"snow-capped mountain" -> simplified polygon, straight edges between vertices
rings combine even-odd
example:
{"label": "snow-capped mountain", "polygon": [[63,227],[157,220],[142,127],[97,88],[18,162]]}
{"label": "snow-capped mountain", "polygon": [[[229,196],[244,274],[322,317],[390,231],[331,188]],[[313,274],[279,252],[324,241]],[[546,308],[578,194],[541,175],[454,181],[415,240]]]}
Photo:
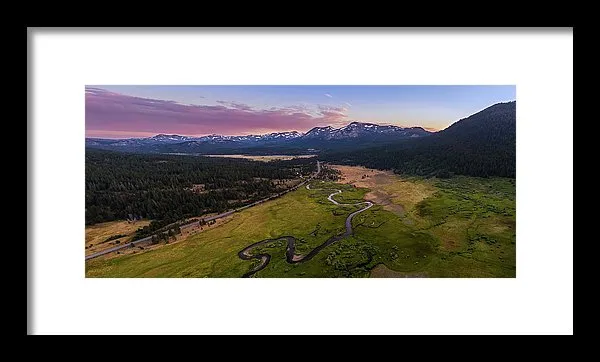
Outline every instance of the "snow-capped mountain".
{"label": "snow-capped mountain", "polygon": [[146,138],[112,139],[86,138],[86,146],[90,147],[140,152],[172,152],[195,153],[209,153],[213,151],[245,149],[260,147],[267,147],[273,150],[279,147],[289,149],[315,148],[319,149],[335,147],[338,143],[358,143],[365,145],[375,142],[396,140],[428,136],[432,133],[420,127],[405,128],[391,125],[379,125],[371,123],[352,122],[345,126],[338,128],[330,126],[313,128],[304,134],[296,131],[277,132],[260,135],[251,135],[233,136],[212,134],[200,137],[194,137],[169,134],[160,134]]}
{"label": "snow-capped mountain", "polygon": [[289,132],[279,132],[260,135],[229,136],[213,134],[196,138],[187,138],[190,140],[201,142],[222,142],[226,141],[241,142],[255,142],[275,140],[287,140],[297,138],[302,136],[303,134],[299,132],[295,131]]}
{"label": "snow-capped mountain", "polygon": [[303,136],[303,134],[297,131],[293,131],[289,132],[278,132],[262,135],[261,138],[263,140],[289,140],[301,137]]}
{"label": "snow-capped mountain", "polygon": [[104,146],[108,145],[116,147],[139,147],[156,144],[171,144],[185,142],[193,139],[192,137],[177,135],[158,134],[154,136],[146,138],[111,139],[93,138],[86,138],[86,146]]}
{"label": "snow-capped mountain", "polygon": [[307,139],[316,138],[325,138],[329,135],[335,130],[334,128],[330,126],[325,126],[327,127],[317,127],[313,128],[306,133],[306,134],[302,137]]}
{"label": "snow-capped mountain", "polygon": [[326,127],[316,127],[307,132],[304,137],[315,139],[316,138],[326,140],[335,140],[373,136],[396,136],[399,138],[412,138],[426,136],[431,133],[420,127],[405,128],[391,125],[380,125],[369,123],[353,122],[345,126],[337,129],[330,126]]}
{"label": "snow-capped mountain", "polygon": [[170,135],[164,134],[158,134],[147,139],[148,141],[165,142],[181,142],[186,141],[192,139],[192,137],[176,135],[174,134]]}

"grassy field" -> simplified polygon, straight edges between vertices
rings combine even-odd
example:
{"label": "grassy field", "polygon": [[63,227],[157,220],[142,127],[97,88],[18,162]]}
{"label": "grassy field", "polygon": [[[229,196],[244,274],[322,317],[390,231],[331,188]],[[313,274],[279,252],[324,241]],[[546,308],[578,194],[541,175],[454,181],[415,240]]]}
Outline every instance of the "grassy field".
{"label": "grassy field", "polygon": [[373,208],[358,216],[355,221],[356,228],[354,238],[370,243],[378,249],[376,260],[390,270],[403,273],[419,273],[423,276],[434,277],[516,277],[515,212],[514,185],[508,179],[481,179],[457,177],[452,179],[431,181],[438,190],[428,197],[410,207],[406,207],[405,217],[399,217],[381,207]]}
{"label": "grassy field", "polygon": [[141,220],[134,223],[130,223],[126,221],[116,221],[97,224],[85,227],[85,251],[86,255],[101,251],[121,243],[129,242],[137,229],[147,225],[151,222],[147,220]]}
{"label": "grassy field", "polygon": [[[242,260],[236,254],[248,244],[264,239],[288,235],[292,235],[299,239],[297,251],[309,250],[320,244],[332,235],[344,231],[344,221],[348,213],[357,208],[348,206],[345,212],[340,212],[341,207],[336,206],[326,200],[327,191],[311,191],[301,188],[282,197],[235,214],[219,227],[191,236],[183,242],[165,246],[134,255],[127,255],[109,259],[101,258],[90,260],[86,263],[86,276],[93,277],[239,277],[249,269],[251,262]],[[350,186],[343,186],[349,191],[360,195],[365,190],[357,190]],[[277,259],[274,254],[273,261]]]}
{"label": "grassy field", "polygon": [[[343,194],[333,196],[337,202],[352,203],[369,199],[380,203],[353,218],[354,235],[330,245],[310,261],[291,265],[285,261],[285,242],[279,241],[254,249],[252,253],[267,252],[273,256],[266,268],[256,273],[256,277],[516,277],[515,214],[515,185],[512,179],[457,177],[446,179],[408,179],[386,172],[351,167],[340,183],[314,182],[312,188],[343,189]],[[253,267],[259,261],[243,261],[236,254],[249,244],[265,239],[289,235],[297,238],[296,252],[303,255],[333,235],[344,231],[344,221],[350,212],[358,210],[359,206],[336,206],[326,199],[332,191],[307,190],[303,187],[280,198],[240,212],[218,227],[190,236],[187,240],[134,255],[128,255],[107,259],[99,258],[86,262],[86,277],[239,277]]]}

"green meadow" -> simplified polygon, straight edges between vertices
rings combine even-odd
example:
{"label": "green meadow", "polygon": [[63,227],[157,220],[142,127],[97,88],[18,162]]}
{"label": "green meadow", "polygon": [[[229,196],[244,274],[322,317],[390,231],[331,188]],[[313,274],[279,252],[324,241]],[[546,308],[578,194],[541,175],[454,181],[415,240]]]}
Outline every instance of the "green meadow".
{"label": "green meadow", "polygon": [[[380,187],[389,191],[401,184],[404,192],[412,185],[429,187],[432,191],[419,200],[394,198],[392,202],[402,205],[404,212],[400,214],[385,210],[383,206],[376,205],[355,217],[352,222],[354,234],[325,248],[311,260],[296,264],[287,264],[285,254],[286,242],[278,241],[256,248],[251,252],[272,254],[270,263],[253,277],[481,277],[516,277],[515,212],[515,179],[460,177],[446,179],[403,179],[396,184],[393,180]],[[188,239],[140,253],[108,258],[97,258],[86,262],[86,277],[239,277],[257,265],[258,260],[246,261],[238,258],[238,252],[248,245],[264,239],[291,236],[296,238],[296,253],[305,254],[332,236],[343,232],[346,217],[360,206],[337,206],[327,200],[333,189],[341,189],[343,193],[332,197],[340,203],[354,203],[364,201],[372,190],[339,183],[314,181],[310,187],[328,190],[308,190],[303,187],[282,197],[236,213],[220,226],[192,235]]]}

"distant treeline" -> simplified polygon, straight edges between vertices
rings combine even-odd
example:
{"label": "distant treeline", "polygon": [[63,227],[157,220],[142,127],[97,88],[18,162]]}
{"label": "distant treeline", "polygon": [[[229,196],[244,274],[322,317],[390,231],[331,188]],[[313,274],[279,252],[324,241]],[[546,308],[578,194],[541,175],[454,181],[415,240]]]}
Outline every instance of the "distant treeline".
{"label": "distant treeline", "polygon": [[163,227],[169,224],[185,218],[213,212],[220,212],[250,203],[281,191],[277,187],[279,180],[296,179],[301,175],[308,175],[316,170],[316,163],[314,159],[298,159],[283,161],[259,162],[241,159],[173,155],[133,154],[98,150],[86,149],[86,190],[85,201],[86,225],[115,220],[139,217],[155,220],[145,232]]}

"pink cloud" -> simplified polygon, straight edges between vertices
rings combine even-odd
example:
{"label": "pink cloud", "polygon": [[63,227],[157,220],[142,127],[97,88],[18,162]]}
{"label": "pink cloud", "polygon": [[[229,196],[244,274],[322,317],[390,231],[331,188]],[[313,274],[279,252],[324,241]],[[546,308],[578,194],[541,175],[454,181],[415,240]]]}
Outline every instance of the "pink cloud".
{"label": "pink cloud", "polygon": [[159,133],[174,133],[188,135],[222,134],[226,135],[245,134],[292,130],[305,131],[315,126],[336,125],[343,123],[347,117],[345,108],[321,106],[314,110],[302,105],[282,108],[256,109],[248,105],[236,102],[218,101],[218,105],[190,105],[169,101],[129,96],[100,89],[101,88],[86,88],[85,100],[86,134],[89,136],[105,134],[138,136]]}

